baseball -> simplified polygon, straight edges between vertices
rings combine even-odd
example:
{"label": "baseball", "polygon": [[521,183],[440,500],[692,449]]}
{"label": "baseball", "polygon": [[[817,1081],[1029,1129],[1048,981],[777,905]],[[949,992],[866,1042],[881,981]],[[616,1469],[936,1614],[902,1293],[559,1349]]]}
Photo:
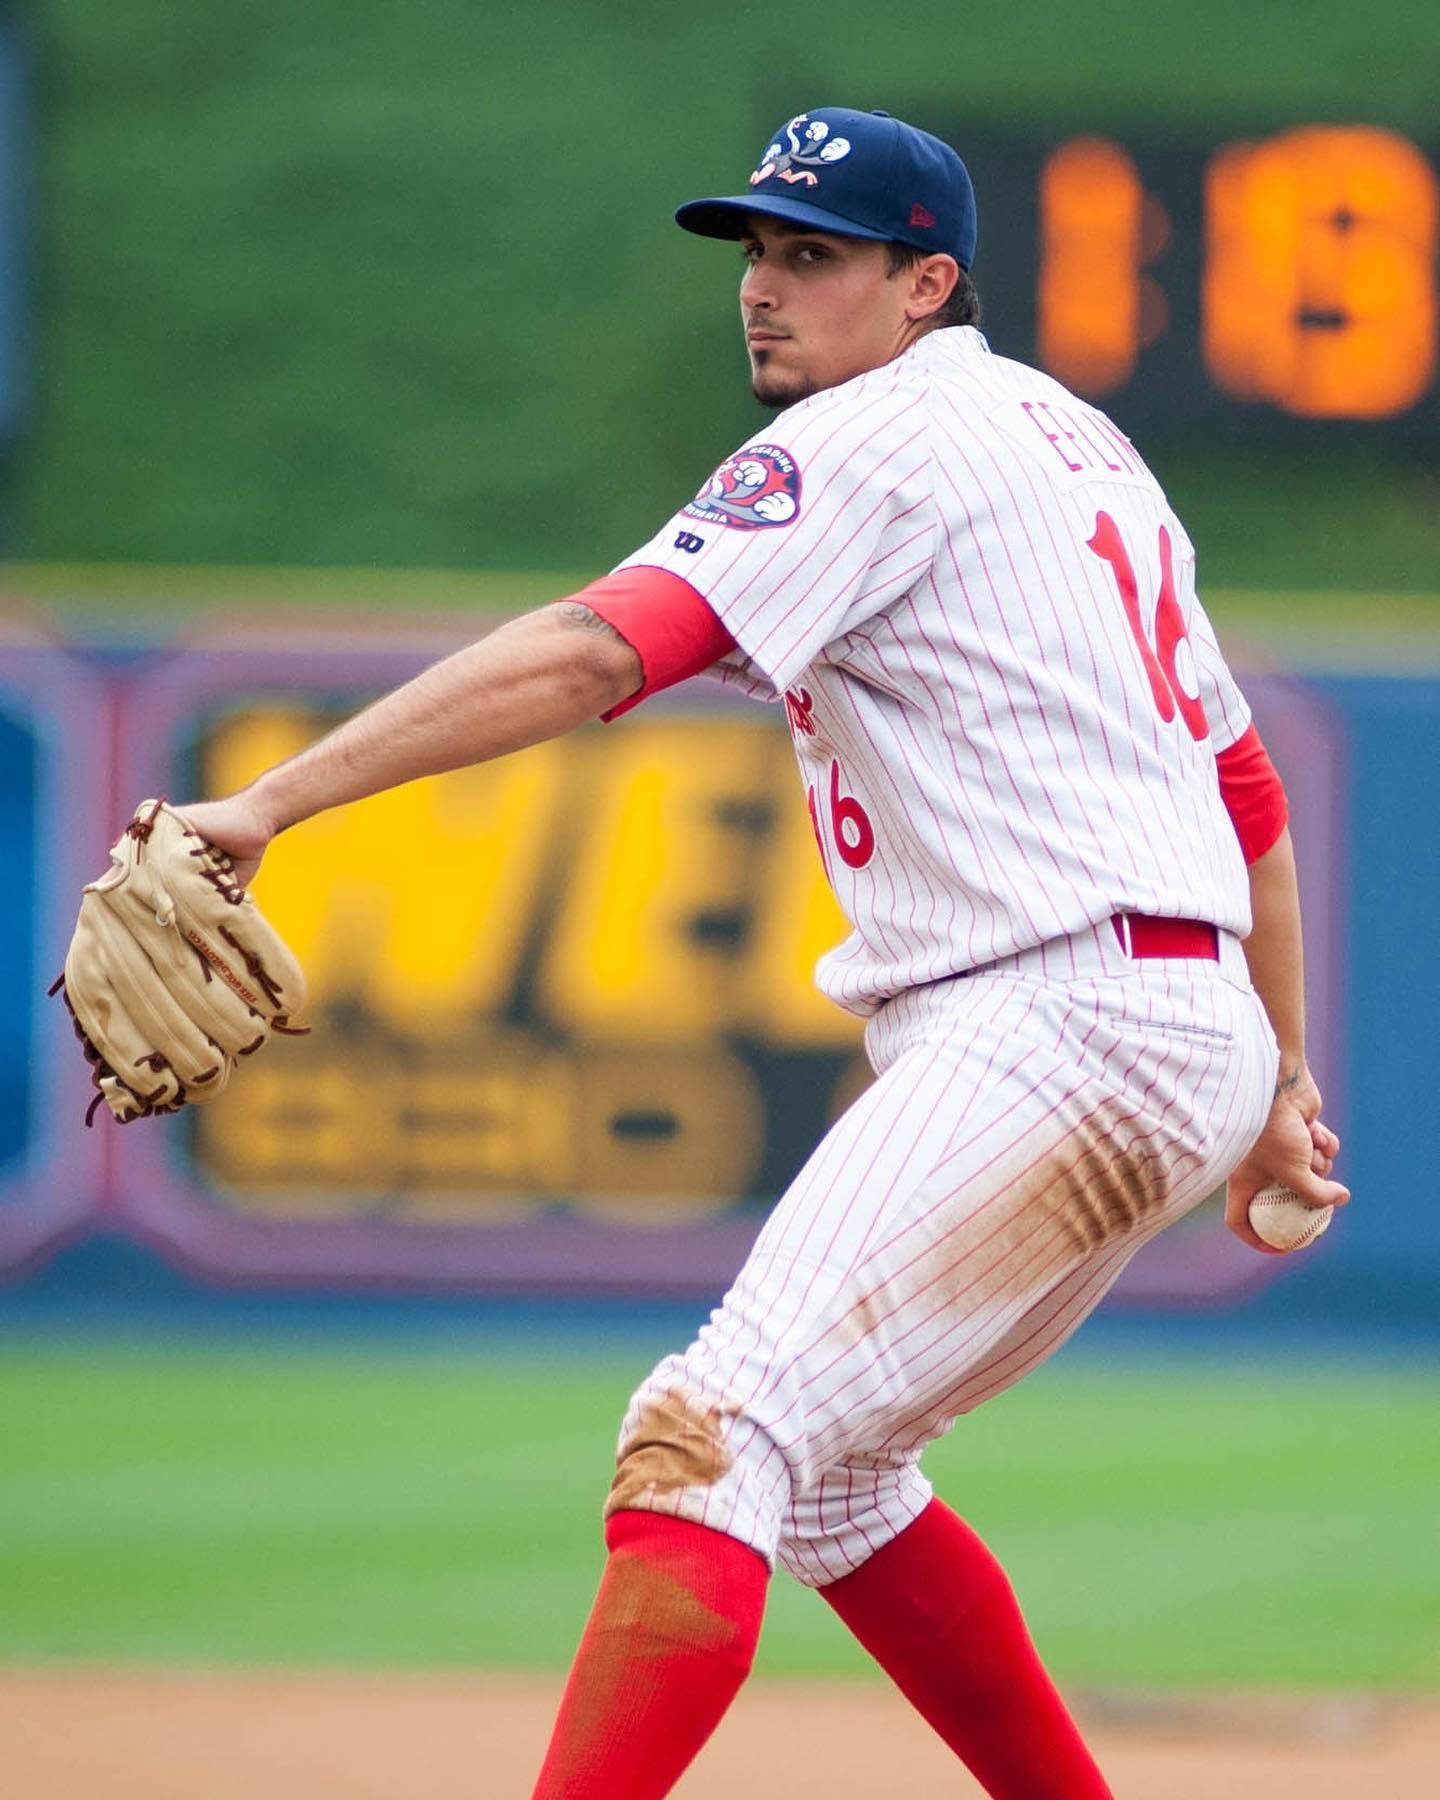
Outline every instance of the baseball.
{"label": "baseball", "polygon": [[1291,1251],[1309,1245],[1328,1228],[1334,1209],[1330,1204],[1316,1208],[1306,1205],[1287,1187],[1271,1184],[1259,1190],[1249,1202],[1248,1221],[1258,1237],[1273,1249]]}

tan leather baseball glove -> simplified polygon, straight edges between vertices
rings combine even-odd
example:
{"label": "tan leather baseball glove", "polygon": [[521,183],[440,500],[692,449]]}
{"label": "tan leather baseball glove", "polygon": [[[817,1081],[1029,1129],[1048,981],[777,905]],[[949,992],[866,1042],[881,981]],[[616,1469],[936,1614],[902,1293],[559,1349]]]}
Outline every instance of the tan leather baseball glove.
{"label": "tan leather baseball glove", "polygon": [[90,1123],[102,1099],[121,1123],[212,1099],[224,1089],[238,1058],[260,1049],[272,1031],[297,1032],[289,1020],[305,1003],[305,981],[295,958],[233,874],[230,858],[200,837],[162,798],[143,802],[110,853],[111,869],[84,889],[79,917],[61,975],[50,991],[63,991],[99,1091],[85,1118]]}

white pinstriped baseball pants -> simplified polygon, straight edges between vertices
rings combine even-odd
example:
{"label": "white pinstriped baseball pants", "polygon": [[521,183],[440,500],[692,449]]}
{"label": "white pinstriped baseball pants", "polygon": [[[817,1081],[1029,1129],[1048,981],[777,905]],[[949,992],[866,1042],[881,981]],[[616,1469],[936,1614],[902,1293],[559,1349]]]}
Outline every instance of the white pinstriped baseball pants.
{"label": "white pinstriped baseball pants", "polygon": [[1211,1193],[1259,1135],[1273,1094],[1278,1052],[1236,940],[1221,933],[1221,961],[1129,960],[1109,927],[1020,954],[977,974],[906,992],[871,1019],[865,1042],[879,1077],[827,1134],[769,1219],[730,1292],[686,1352],[664,1359],[633,1397],[620,1436],[619,1467],[609,1506],[649,1508],[726,1531],[813,1586],[848,1574],[920,1515],[933,1493],[918,1464],[924,1446],[1043,1361],[1080,1325],[1142,1244]]}

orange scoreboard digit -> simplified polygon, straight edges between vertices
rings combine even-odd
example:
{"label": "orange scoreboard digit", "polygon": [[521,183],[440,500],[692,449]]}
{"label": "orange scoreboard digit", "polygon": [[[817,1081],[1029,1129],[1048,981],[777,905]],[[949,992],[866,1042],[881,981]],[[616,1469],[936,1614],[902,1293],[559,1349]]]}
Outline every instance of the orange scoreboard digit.
{"label": "orange scoreboard digit", "polygon": [[1362,124],[1308,125],[1191,151],[1082,132],[1043,144],[968,140],[957,127],[981,200],[981,235],[975,270],[992,346],[1046,368],[1072,389],[1150,433],[1216,424],[1264,435],[1382,428],[1402,439],[1440,435],[1436,347],[1440,187],[1435,158],[1394,130]]}

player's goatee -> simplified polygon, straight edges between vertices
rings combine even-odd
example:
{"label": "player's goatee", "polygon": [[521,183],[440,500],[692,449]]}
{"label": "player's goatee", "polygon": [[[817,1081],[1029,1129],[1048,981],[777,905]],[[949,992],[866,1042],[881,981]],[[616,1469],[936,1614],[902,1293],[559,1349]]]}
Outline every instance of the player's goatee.
{"label": "player's goatee", "polygon": [[757,369],[752,377],[752,392],[757,401],[773,410],[782,410],[798,403],[820,390],[818,386],[807,382],[802,378],[792,378],[788,384],[776,377],[768,377]]}

